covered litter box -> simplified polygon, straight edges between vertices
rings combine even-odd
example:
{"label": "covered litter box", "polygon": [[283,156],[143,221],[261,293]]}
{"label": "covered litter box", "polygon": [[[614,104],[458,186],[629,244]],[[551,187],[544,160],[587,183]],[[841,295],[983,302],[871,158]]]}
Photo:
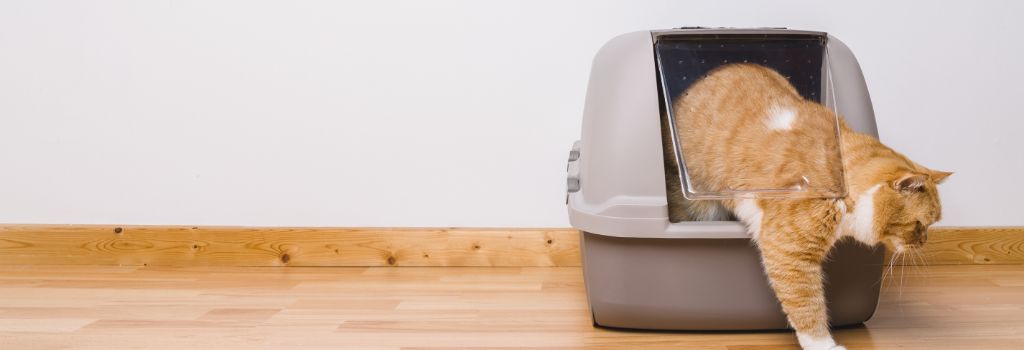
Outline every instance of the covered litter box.
{"label": "covered litter box", "polygon": [[[762,195],[793,195],[793,189],[736,189],[729,191],[706,191],[686,179],[685,159],[675,139],[675,152],[662,152],[662,127],[670,128],[674,138],[676,126],[670,117],[672,101],[710,70],[725,64],[743,62],[762,64],[784,74],[805,98],[822,102],[842,115],[852,130],[877,136],[872,106],[861,71],[850,49],[827,33],[781,29],[728,29],[686,28],[629,33],[610,40],[595,56],[587,93],[581,139],[574,144],[569,156],[567,205],[572,226],[582,231],[581,244],[586,288],[595,326],[673,330],[746,330],[787,328],[787,321],[761,267],[759,254],[744,226],[737,221],[669,221],[665,163],[680,164],[679,179],[687,198],[695,200]],[[826,265],[826,293],[832,325],[860,324],[871,317],[878,301],[883,249],[872,249],[846,239],[835,246]],[[844,187],[809,194],[821,197],[844,197]]]}

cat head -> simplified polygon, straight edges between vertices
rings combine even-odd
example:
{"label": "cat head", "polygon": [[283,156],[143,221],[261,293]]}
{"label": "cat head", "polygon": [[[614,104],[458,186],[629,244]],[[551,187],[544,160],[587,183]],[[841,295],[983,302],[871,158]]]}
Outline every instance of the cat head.
{"label": "cat head", "polygon": [[928,240],[928,227],[941,219],[941,204],[936,187],[953,173],[937,171],[915,165],[910,168],[901,168],[891,172],[878,186],[873,199],[875,210],[873,218],[875,240],[884,244],[893,251],[918,248]]}

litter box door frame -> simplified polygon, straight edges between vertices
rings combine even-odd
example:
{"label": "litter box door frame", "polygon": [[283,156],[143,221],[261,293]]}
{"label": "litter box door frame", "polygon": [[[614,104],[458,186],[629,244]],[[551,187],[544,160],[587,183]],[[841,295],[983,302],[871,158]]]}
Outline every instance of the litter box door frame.
{"label": "litter box door frame", "polygon": [[[719,33],[696,30],[652,32],[659,93],[668,124],[671,137],[673,154],[683,196],[689,200],[712,200],[748,198],[842,198],[847,196],[845,172],[842,168],[841,133],[838,104],[831,72],[828,34],[823,32],[783,31],[779,33],[752,32],[748,33],[739,32]],[[808,190],[808,186],[768,188],[710,189],[694,181],[689,173],[675,114],[674,103],[686,93],[687,89],[717,68],[736,63],[752,63],[769,67],[784,75],[806,99],[820,103],[833,111],[834,117],[831,126],[834,133],[836,149],[830,160],[832,164],[840,164],[834,175],[824,179],[809,179],[810,174],[799,174],[806,185],[813,180],[819,183],[835,183],[833,187]],[[677,65],[667,66],[664,60],[679,61]]]}

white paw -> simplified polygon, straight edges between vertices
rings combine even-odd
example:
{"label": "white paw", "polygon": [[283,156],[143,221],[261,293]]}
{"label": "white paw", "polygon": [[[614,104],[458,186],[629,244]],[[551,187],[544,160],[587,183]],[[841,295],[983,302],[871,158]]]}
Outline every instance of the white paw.
{"label": "white paw", "polygon": [[843,346],[837,345],[834,340],[830,336],[820,337],[813,337],[809,335],[798,332],[797,337],[802,349],[805,350],[846,350]]}

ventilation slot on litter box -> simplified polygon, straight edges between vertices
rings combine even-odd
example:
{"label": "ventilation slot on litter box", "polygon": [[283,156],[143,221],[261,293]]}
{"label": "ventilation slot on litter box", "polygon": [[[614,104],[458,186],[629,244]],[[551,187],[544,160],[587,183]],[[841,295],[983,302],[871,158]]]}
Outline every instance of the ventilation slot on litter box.
{"label": "ventilation slot on litter box", "polygon": [[[687,172],[687,155],[682,153],[680,130],[688,125],[677,125],[673,109],[674,102],[686,93],[688,88],[718,67],[736,63],[756,64],[773,69],[788,79],[804,99],[824,104],[835,111],[835,101],[832,90],[825,35],[692,35],[678,36],[664,35],[656,38],[655,49],[663,110],[663,128],[668,128],[663,134],[671,137],[671,148],[666,147],[667,181],[679,181],[679,189],[687,199],[714,199],[782,197],[791,198],[838,198],[846,195],[839,149],[839,120],[833,120],[834,132],[827,136],[836,138],[823,143],[833,145],[836,150],[825,155],[828,159],[813,159],[836,167],[830,171],[808,174],[797,173],[784,175],[800,180],[797,184],[772,188],[754,188],[741,185],[731,188],[719,188],[696,182]],[[732,172],[731,176],[746,178],[763,174]],[[764,151],[781,148],[763,144]],[[758,124],[743,127],[763,127]],[[670,182],[669,191],[675,187]]]}

